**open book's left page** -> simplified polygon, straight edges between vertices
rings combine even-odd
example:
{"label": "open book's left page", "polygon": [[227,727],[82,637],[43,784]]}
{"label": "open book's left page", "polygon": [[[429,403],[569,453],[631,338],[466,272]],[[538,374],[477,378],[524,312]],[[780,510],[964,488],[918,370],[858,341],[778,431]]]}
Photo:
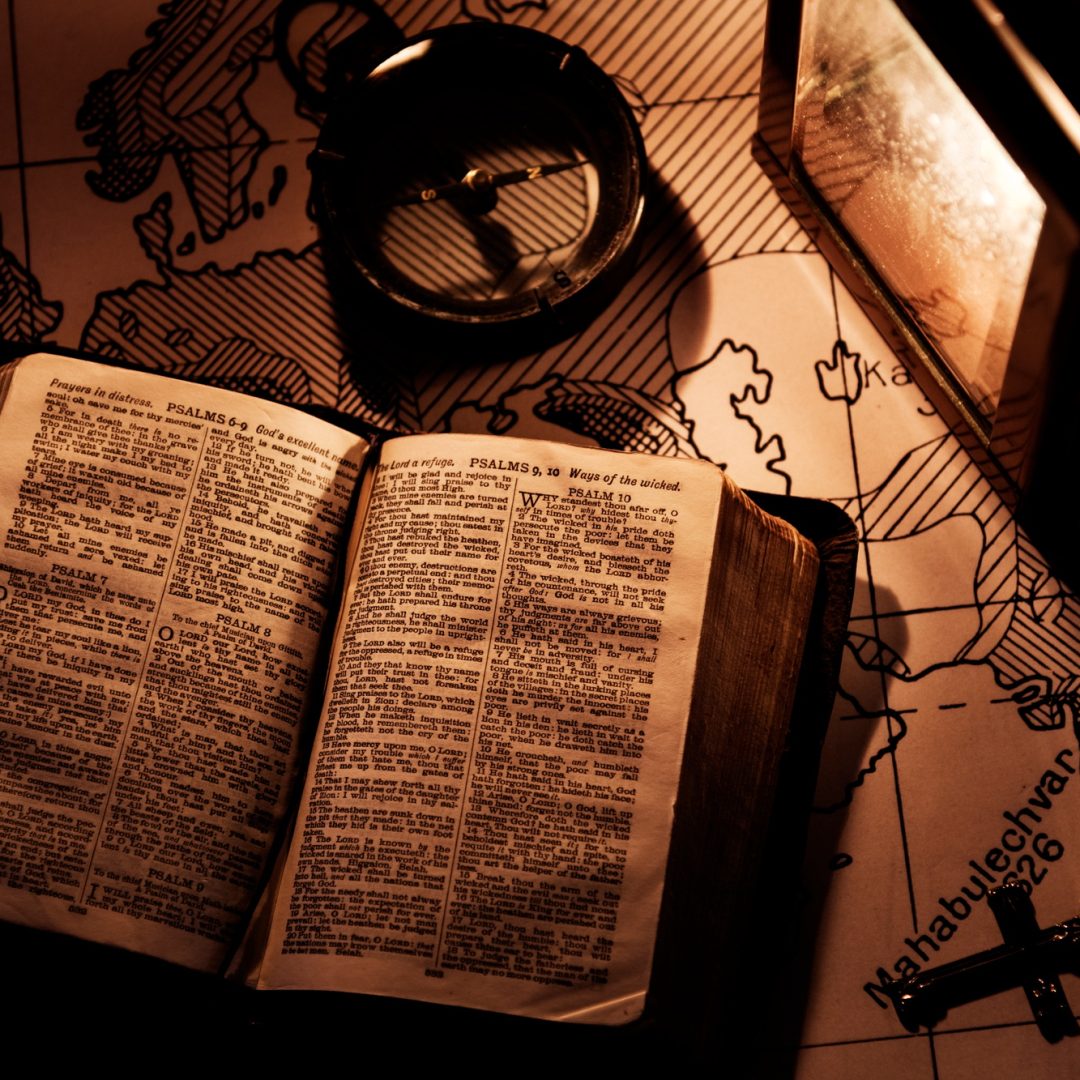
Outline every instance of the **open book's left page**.
{"label": "open book's left page", "polygon": [[218,389],[66,358],[39,356],[20,361],[0,385],[0,850],[0,918],[126,947],[207,971],[222,965],[247,916],[289,801],[309,687],[335,580],[335,567],[366,446],[360,438],[286,407]]}

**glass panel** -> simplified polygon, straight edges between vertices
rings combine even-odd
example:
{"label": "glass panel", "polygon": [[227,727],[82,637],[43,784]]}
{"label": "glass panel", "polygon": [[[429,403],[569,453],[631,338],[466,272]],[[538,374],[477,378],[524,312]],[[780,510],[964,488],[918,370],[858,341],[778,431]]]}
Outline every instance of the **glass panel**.
{"label": "glass panel", "polygon": [[890,0],[807,0],[804,10],[795,111],[794,148],[810,181],[967,389],[980,413],[992,420],[998,406],[1004,375],[1046,205],[961,91]]}

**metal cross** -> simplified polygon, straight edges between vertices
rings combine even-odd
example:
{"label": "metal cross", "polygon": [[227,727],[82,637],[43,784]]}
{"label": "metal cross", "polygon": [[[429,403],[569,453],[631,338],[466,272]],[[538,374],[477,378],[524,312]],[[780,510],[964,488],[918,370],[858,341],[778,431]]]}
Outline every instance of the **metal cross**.
{"label": "metal cross", "polygon": [[931,968],[889,985],[887,991],[904,1026],[909,1032],[917,1032],[920,1026],[931,1027],[944,1017],[949,1008],[1022,984],[1040,1032],[1051,1043],[1080,1033],[1080,1029],[1057,976],[1063,971],[1080,972],[1080,916],[1040,930],[1026,889],[1016,881],[989,890],[988,902],[1006,944],[957,961]]}

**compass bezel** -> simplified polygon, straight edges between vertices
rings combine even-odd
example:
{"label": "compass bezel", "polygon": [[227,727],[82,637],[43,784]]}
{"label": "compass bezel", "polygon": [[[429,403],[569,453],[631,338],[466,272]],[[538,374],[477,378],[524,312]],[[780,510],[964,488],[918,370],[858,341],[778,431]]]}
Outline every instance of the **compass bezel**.
{"label": "compass bezel", "polygon": [[[324,238],[352,271],[350,275],[387,316],[427,334],[531,334],[537,341],[568,336],[598,313],[625,282],[635,265],[645,204],[645,152],[636,119],[615,83],[582,50],[536,30],[499,24],[476,23],[440,27],[397,44],[363,73],[353,73],[326,116],[311,161],[314,201]],[[467,299],[423,286],[385,256],[377,240],[388,205],[385,177],[406,175],[400,155],[423,152],[425,124],[439,124],[439,117],[481,92],[493,95],[510,114],[519,109],[524,125],[532,117],[566,125],[566,140],[595,172],[595,206],[569,259],[541,284],[509,296]]]}

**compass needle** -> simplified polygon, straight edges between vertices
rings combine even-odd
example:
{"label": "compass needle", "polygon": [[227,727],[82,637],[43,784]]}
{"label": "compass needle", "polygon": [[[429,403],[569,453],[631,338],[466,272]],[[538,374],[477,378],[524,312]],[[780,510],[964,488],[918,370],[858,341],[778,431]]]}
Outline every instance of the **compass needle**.
{"label": "compass needle", "polygon": [[500,187],[527,182],[589,164],[588,159],[578,160],[536,165],[497,174],[491,177],[492,184],[496,187]]}
{"label": "compass needle", "polygon": [[394,201],[393,205],[409,205],[422,204],[442,199],[451,199],[487,192],[491,189],[524,183],[590,164],[586,159],[537,165],[494,174],[479,168],[471,169],[460,181],[435,187],[430,187],[405,195]]}

